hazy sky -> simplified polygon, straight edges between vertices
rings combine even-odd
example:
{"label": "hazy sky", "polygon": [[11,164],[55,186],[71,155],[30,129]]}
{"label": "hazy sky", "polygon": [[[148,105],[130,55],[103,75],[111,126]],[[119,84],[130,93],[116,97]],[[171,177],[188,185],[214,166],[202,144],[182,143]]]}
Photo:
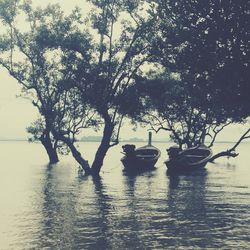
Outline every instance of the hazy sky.
{"label": "hazy sky", "polygon": [[[25,100],[21,97],[17,98],[16,96],[20,94],[20,88],[16,80],[9,76],[8,72],[0,67],[1,80],[0,81],[0,115],[1,119],[0,130],[0,138],[27,138],[26,127],[39,116],[38,115],[36,108],[33,107],[29,100]],[[66,13],[70,13],[73,8],[77,5],[82,9],[84,13],[91,10],[91,5],[84,0],[33,0],[33,4],[36,6],[45,7],[49,4],[59,3]],[[124,129],[121,132],[121,138],[132,137],[147,137],[147,133],[148,133],[146,129],[138,129],[135,133],[132,129],[132,127],[125,125]],[[159,137],[164,137],[168,138],[165,132]],[[93,132],[87,131],[87,135],[93,134]]]}
{"label": "hazy sky", "polygon": [[[17,82],[12,78],[8,74],[6,70],[0,68],[0,72],[1,76],[0,81],[0,125],[0,138],[27,138],[27,134],[25,129],[31,122],[35,120],[38,115],[36,110],[29,101],[22,98],[21,97],[17,98],[16,96],[20,94],[20,88]],[[90,5],[83,0],[33,0],[33,4],[43,7],[50,3],[59,3],[65,11],[67,13],[73,9],[75,5],[79,5],[83,9],[90,11]],[[220,138],[222,140],[233,140],[237,138],[240,134],[244,132],[246,126],[235,126],[228,129],[224,132]],[[134,132],[130,126],[124,126],[121,132],[121,138],[132,137],[147,137],[147,130],[142,128]],[[153,137],[157,138],[167,137],[165,131]],[[88,131],[88,136],[90,133]]]}
{"label": "hazy sky", "polygon": [[[16,96],[20,94],[20,88],[16,80],[9,76],[7,71],[1,68],[0,69],[0,122],[0,138],[16,138],[22,137],[26,138],[27,136],[25,129],[38,115],[36,110],[29,101],[24,99],[20,97],[16,99]],[[89,10],[89,5],[83,0],[37,0],[33,0],[34,5],[44,7],[50,4],[59,3],[65,11],[67,13],[73,9],[75,5],[78,5]]]}

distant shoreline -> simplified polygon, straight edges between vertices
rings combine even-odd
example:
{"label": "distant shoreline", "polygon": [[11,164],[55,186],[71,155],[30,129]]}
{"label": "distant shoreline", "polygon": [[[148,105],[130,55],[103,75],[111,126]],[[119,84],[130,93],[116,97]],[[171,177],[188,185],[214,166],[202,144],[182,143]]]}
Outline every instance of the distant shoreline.
{"label": "distant shoreline", "polygon": [[[0,142],[29,142],[28,139],[0,139]],[[138,140],[134,141],[130,140],[121,140],[120,143],[147,143],[147,141],[145,140]],[[98,140],[79,140],[76,142],[96,142],[100,143],[102,141]],[[174,143],[171,141],[162,141],[154,140],[153,143]],[[219,143],[236,143],[236,141],[219,141],[214,144]],[[249,143],[250,141],[249,139],[249,141],[245,140],[247,141],[243,141],[240,143]],[[35,141],[38,142],[40,141]]]}
{"label": "distant shoreline", "polygon": [[0,141],[27,141],[28,143],[28,139],[0,139]]}

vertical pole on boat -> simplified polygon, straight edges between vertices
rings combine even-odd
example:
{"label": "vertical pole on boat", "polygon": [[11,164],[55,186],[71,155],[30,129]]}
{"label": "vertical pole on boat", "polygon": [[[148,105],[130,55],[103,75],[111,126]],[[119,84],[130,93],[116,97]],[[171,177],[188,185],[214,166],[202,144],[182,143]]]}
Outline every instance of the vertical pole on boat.
{"label": "vertical pole on boat", "polygon": [[152,146],[152,132],[149,132],[148,137],[148,146]]}

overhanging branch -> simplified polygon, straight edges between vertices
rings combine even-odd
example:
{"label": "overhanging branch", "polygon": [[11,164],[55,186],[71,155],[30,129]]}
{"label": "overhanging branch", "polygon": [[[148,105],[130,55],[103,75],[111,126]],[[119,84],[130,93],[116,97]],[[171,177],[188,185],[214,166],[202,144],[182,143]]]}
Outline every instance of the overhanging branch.
{"label": "overhanging branch", "polygon": [[234,146],[229,149],[225,151],[223,151],[213,156],[210,160],[210,162],[212,162],[216,159],[220,157],[226,156],[229,157],[233,157],[233,158],[238,156],[238,153],[235,152],[236,149],[243,140],[248,139],[250,138],[249,132],[250,134],[250,127],[239,139],[234,145]]}

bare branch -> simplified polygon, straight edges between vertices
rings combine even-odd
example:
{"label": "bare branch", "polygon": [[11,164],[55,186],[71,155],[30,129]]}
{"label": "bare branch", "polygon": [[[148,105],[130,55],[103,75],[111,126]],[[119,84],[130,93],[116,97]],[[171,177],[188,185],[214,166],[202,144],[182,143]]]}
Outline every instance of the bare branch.
{"label": "bare branch", "polygon": [[212,140],[208,146],[209,148],[212,147],[218,134],[226,127],[231,124],[233,123],[231,121],[227,123],[222,126],[217,131],[216,128],[213,128],[214,136],[213,135]]}
{"label": "bare branch", "polygon": [[216,159],[220,157],[226,156],[229,157],[234,157],[238,156],[238,153],[235,152],[236,149],[243,140],[250,138],[250,135],[248,135],[250,132],[250,127],[239,139],[234,145],[234,146],[229,149],[225,151],[223,151],[213,156],[210,160],[210,162],[212,162]]}
{"label": "bare branch", "polygon": [[111,147],[112,147],[118,144],[119,142],[120,128],[121,130],[122,123],[124,116],[125,115],[121,115],[118,126],[117,130],[116,137],[115,141],[108,146]]}

